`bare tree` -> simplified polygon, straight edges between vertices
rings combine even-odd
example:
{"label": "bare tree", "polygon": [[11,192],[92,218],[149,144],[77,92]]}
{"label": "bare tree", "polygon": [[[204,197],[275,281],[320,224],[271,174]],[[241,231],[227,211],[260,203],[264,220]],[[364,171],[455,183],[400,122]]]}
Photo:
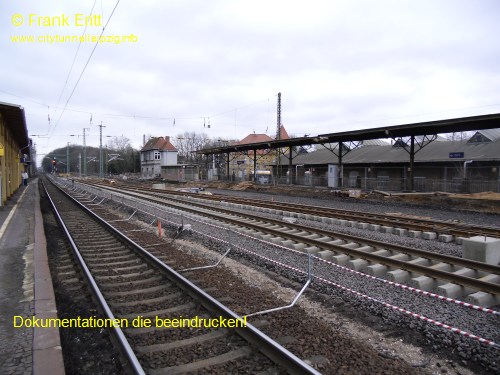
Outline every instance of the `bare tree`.
{"label": "bare tree", "polygon": [[192,132],[185,132],[177,135],[176,138],[172,139],[172,142],[178,151],[178,155],[179,161],[188,162],[200,162],[202,157],[195,152],[205,147],[210,141],[206,133],[199,134]]}
{"label": "bare tree", "polygon": [[114,173],[135,172],[139,170],[139,157],[140,153],[138,151],[134,150],[130,143],[130,139],[122,135],[122,136],[112,138],[108,141],[106,149],[106,156],[107,168],[110,173]]}
{"label": "bare tree", "polygon": [[124,151],[126,148],[130,146],[130,139],[122,135],[118,137],[117,136],[113,137],[108,141],[107,145],[109,149],[120,151]]}
{"label": "bare tree", "polygon": [[473,132],[463,131],[465,132],[454,132],[445,134],[445,139],[449,141],[466,141],[475,133]]}

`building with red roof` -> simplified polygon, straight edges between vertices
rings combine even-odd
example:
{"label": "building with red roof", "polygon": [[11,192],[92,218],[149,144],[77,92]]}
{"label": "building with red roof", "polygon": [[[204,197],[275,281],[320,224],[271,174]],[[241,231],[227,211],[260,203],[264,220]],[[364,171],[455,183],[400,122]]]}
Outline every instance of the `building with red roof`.
{"label": "building with red roof", "polygon": [[[264,180],[268,180],[272,172],[272,166],[275,165],[277,158],[277,154],[276,150],[272,151],[270,150],[263,149],[255,151],[244,152],[233,154],[233,158],[230,162],[230,173],[233,178],[240,180],[255,180],[253,176],[254,170],[254,163],[256,167],[257,175],[261,175],[263,179],[261,182],[269,182]],[[276,140],[265,134],[259,134],[253,133],[248,135],[236,144],[245,145],[255,143],[259,143]],[[283,124],[280,128],[280,139],[288,139],[290,138]],[[280,151],[284,152],[289,149],[287,148]]]}
{"label": "building with red roof", "polygon": [[169,135],[164,137],[154,137],[148,140],[140,151],[141,155],[141,178],[152,178],[161,177],[162,167],[169,166],[173,166],[178,164],[177,159],[178,150],[175,147],[170,141]]}

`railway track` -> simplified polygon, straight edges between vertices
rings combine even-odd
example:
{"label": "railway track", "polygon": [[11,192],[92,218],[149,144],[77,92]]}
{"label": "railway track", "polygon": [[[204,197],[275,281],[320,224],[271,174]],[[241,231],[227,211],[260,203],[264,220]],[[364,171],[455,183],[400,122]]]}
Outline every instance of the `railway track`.
{"label": "railway track", "polygon": [[441,235],[443,240],[450,241],[461,237],[486,236],[500,238],[500,227],[485,226],[449,221],[436,220],[392,214],[378,214],[335,209],[318,206],[309,206],[284,202],[225,196],[217,195],[208,195],[175,191],[139,187],[120,184],[120,189],[134,191],[153,192],[160,195],[190,196],[202,200],[221,202],[258,207],[265,209],[292,213],[296,216],[310,216],[328,218],[339,220],[345,220],[347,225],[366,227],[370,224],[380,226],[379,230],[386,230],[391,233],[397,230],[412,231],[411,235],[419,236],[423,233],[436,234],[436,239]]}
{"label": "railway track", "polygon": [[497,303],[500,295],[500,267],[457,257],[438,254],[427,251],[376,241],[323,229],[289,223],[279,220],[243,212],[244,206],[240,211],[207,204],[195,197],[191,197],[187,200],[147,191],[138,193],[128,189],[124,191],[118,188],[100,185],[98,189],[176,208],[195,215],[201,215],[231,226],[236,231],[296,250],[312,254],[322,259],[378,277],[383,277],[396,283],[406,283],[413,287],[426,291],[437,289],[438,293],[448,298],[465,298],[470,303],[482,306],[490,306]]}
{"label": "railway track", "polygon": [[[243,369],[252,373],[268,371],[287,371],[293,373],[317,373],[311,366],[302,361],[202,290],[168,266],[169,258],[164,256],[161,260],[146,251],[82,205],[61,192],[54,186],[46,183],[45,190],[51,201],[59,221],[67,233],[74,252],[98,301],[109,322],[119,322],[111,331],[117,342],[127,365],[134,373],[169,374],[192,372],[207,368],[214,373],[238,372]],[[194,324],[197,329],[180,328],[172,329],[184,324]],[[221,322],[238,327],[230,328],[220,328]]]}

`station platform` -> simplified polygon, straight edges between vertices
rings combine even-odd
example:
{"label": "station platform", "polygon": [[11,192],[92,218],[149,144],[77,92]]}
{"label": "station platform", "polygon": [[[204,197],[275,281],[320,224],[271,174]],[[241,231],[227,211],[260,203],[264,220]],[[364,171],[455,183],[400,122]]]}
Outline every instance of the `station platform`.
{"label": "station platform", "polygon": [[39,317],[57,317],[55,298],[47,258],[47,251],[38,191],[38,179],[34,178],[29,181],[28,186],[21,186],[18,190],[0,210],[0,374],[32,374],[36,375],[53,374],[64,374],[64,365],[58,329],[30,328],[15,328],[15,316],[29,317],[35,315]]}

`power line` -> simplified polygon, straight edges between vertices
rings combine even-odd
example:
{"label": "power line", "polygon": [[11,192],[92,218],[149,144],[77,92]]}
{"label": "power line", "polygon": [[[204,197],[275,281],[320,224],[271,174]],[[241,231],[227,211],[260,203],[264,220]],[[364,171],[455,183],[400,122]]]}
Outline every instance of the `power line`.
{"label": "power line", "polygon": [[[65,111],[102,116],[136,119],[163,120],[175,121],[184,120],[198,120],[208,116],[193,116],[187,117],[175,116],[163,117],[129,114],[103,113],[92,111],[67,108],[67,106],[63,107]],[[383,118],[363,120],[364,121],[351,121],[344,123],[335,123],[335,125],[349,125],[366,123],[380,121],[385,121],[395,119],[416,117],[457,111],[491,107],[495,107],[500,105],[500,103],[495,104],[489,104],[469,107],[455,108],[439,111],[427,112],[394,117],[394,116]],[[221,116],[225,114],[232,113],[240,109],[246,108],[259,103],[267,101],[268,103],[268,110],[267,108],[268,115],[270,115],[269,106],[269,99],[265,99],[230,110],[210,115],[212,117]],[[0,92],[46,107],[61,109],[61,107],[50,106],[47,104],[0,89]],[[311,129],[315,129],[314,125]]]}
{"label": "power line", "polygon": [[0,89],[0,92],[2,92],[8,95],[9,95],[25,100],[29,101],[34,103],[45,107],[49,107],[49,105],[45,103],[39,102],[32,99],[20,96],[6,91]]}
{"label": "power line", "polygon": [[53,131],[55,130],[61,118],[65,111],[67,106],[73,95],[86,69],[96,49],[99,44],[99,41],[104,32],[112,17],[117,7],[121,0],[117,0],[117,2],[110,15],[95,45],[77,81],[70,95],[67,100],[65,105],[54,127]]}
{"label": "power line", "polygon": [[[66,80],[60,94],[55,108],[58,108],[60,101],[61,98],[65,90],[68,83],[69,78],[71,74],[82,43],[83,38],[80,38],[80,41],[72,62],[70,69],[66,78]],[[94,0],[94,3],[90,12],[90,15],[92,15],[97,0]],[[86,32],[87,27],[87,23],[86,23],[82,36],[84,36]]]}
{"label": "power line", "polygon": [[230,110],[214,114],[210,115],[210,117],[214,117],[226,114],[235,112],[235,111],[243,109],[254,105],[259,104],[263,102],[269,101],[269,99],[263,99],[261,100],[247,104],[237,108],[234,108]]}

